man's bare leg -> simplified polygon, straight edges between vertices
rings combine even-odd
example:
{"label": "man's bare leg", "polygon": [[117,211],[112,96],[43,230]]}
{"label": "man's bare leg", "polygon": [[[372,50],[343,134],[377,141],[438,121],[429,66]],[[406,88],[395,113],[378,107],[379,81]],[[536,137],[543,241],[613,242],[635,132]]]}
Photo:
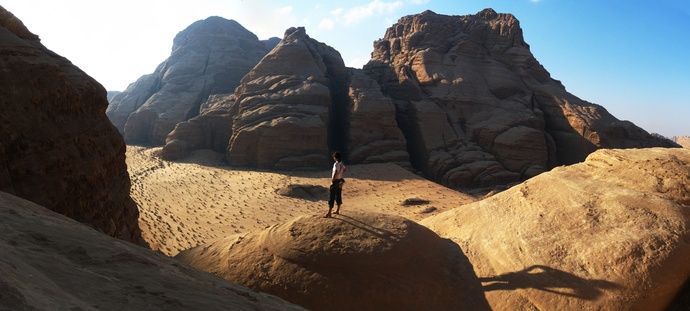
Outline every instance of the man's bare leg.
{"label": "man's bare leg", "polygon": [[[331,216],[331,211],[333,207],[331,206],[329,206],[329,210],[328,210],[327,214],[326,214],[322,217],[326,218],[330,218]],[[336,213],[337,214],[338,214],[337,210]]]}
{"label": "man's bare leg", "polygon": [[340,208],[340,204],[338,204],[336,209],[334,213],[334,214],[338,215],[339,213]]}

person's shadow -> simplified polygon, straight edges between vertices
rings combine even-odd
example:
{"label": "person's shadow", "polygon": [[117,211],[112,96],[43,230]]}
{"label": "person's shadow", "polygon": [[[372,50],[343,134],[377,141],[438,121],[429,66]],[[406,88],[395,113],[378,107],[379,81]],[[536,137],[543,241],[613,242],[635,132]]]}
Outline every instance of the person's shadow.
{"label": "person's shadow", "polygon": [[600,297],[605,289],[618,289],[623,287],[616,283],[604,280],[592,280],[582,278],[564,271],[541,265],[535,265],[516,272],[511,272],[496,276],[478,278],[480,282],[489,284],[483,284],[483,288],[484,292],[496,290],[510,290],[528,288],[532,288],[561,295],[579,298],[589,300],[594,300]]}

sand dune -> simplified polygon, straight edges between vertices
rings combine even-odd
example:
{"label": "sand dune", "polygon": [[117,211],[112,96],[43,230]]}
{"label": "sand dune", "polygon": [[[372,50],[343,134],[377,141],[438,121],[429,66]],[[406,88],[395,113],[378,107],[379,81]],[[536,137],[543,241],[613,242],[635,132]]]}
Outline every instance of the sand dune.
{"label": "sand dune", "polygon": [[[138,146],[127,146],[127,163],[132,182],[131,195],[140,208],[140,225],[143,237],[154,250],[158,250],[169,256],[173,256],[183,250],[234,234],[260,230],[272,225],[282,223],[301,215],[322,215],[327,211],[327,193],[320,199],[302,199],[281,195],[276,192],[290,185],[309,185],[329,187],[330,166],[321,171],[300,171],[278,172],[232,168],[223,163],[223,155],[209,150],[201,150],[178,162],[164,161],[154,155],[161,148],[149,148]],[[343,198],[342,212],[355,211],[365,211],[399,215],[417,221],[461,205],[477,201],[474,197],[444,187],[420,177],[394,164],[348,165]],[[414,205],[403,205],[404,200],[412,198],[428,200],[428,204]]]}

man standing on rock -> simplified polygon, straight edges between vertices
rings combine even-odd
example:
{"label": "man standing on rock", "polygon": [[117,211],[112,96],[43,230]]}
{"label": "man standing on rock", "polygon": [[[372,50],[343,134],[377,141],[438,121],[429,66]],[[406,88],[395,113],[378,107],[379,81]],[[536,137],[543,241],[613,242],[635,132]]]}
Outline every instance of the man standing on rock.
{"label": "man standing on rock", "polygon": [[341,161],[341,156],[340,152],[333,152],[333,158],[335,162],[333,166],[331,184],[329,190],[329,199],[328,203],[329,207],[328,213],[323,217],[327,218],[331,217],[331,212],[335,203],[337,203],[337,208],[333,214],[338,214],[342,203],[342,187],[345,181],[344,182],[343,176],[347,169]]}

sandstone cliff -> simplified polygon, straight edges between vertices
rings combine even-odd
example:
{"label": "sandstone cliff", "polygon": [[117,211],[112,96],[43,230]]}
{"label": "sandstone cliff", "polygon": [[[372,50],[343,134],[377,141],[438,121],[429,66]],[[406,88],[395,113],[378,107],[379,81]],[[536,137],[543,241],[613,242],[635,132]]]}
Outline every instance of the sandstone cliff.
{"label": "sandstone cliff", "polygon": [[629,122],[616,119],[600,106],[582,100],[571,94],[538,63],[524,41],[518,19],[509,14],[499,14],[488,8],[476,15],[446,16],[429,11],[404,17],[386,31],[385,37],[375,43],[371,61],[362,70],[345,68],[338,52],[322,43],[310,39],[302,27],[288,30],[283,41],[244,78],[232,97],[225,96],[226,107],[209,115],[183,124],[169,136],[162,155],[170,158],[179,157],[196,148],[212,148],[219,151],[224,143],[218,140],[230,136],[226,154],[231,165],[286,169],[304,168],[328,165],[329,151],[342,150],[348,163],[394,162],[423,172],[426,177],[452,187],[484,187],[521,181],[560,165],[581,162],[590,153],[600,148],[673,147],[673,142],[653,136]]}
{"label": "sandstone cliff", "polygon": [[0,270],[3,274],[0,278],[0,310],[7,310],[177,310],[305,310],[273,296],[251,290],[199,271],[163,255],[128,243],[124,243],[30,202],[0,191],[0,212],[3,218],[0,224]]}
{"label": "sandstone cliff", "polygon": [[524,39],[518,20],[510,14],[499,14],[489,8],[475,15],[459,16],[446,16],[427,11],[420,14],[403,17],[386,31],[384,38],[375,42],[371,60],[363,69],[380,83],[384,94],[391,97],[397,109],[398,124],[405,134],[413,166],[435,180],[451,186],[482,186],[526,179],[559,165],[581,162],[590,153],[599,148],[619,148],[665,146],[671,144],[656,138],[629,122],[619,121],[600,106],[586,102],[568,93],[559,81],[554,80],[532,55]]}
{"label": "sandstone cliff", "polygon": [[125,163],[125,143],[104,114],[107,106],[106,93],[103,87],[67,60],[44,47],[37,36],[33,34],[11,13],[0,7],[0,84],[2,88],[0,101],[0,190],[32,201],[118,238],[138,242],[140,238],[137,209],[129,194],[130,182]]}
{"label": "sandstone cliff", "polygon": [[590,155],[584,163],[554,169],[490,198],[425,219],[420,222],[440,235],[456,242],[467,255],[482,284],[488,300],[494,310],[598,310],[663,310],[690,276],[690,188],[690,151],[682,148],[651,148],[620,150],[599,150]]}
{"label": "sandstone cliff", "polygon": [[199,115],[188,120],[178,123],[166,139],[166,144],[159,153],[162,158],[168,160],[174,160],[187,156],[192,150],[206,149],[210,149],[220,153],[225,153],[232,133],[233,117],[230,110],[231,106],[235,103],[235,98],[233,94],[211,94],[208,98],[201,106]]}
{"label": "sandstone cliff", "polygon": [[491,310],[481,291],[481,286],[465,256],[457,246],[414,222],[398,216],[360,212],[351,212],[326,219],[319,216],[302,216],[284,224],[272,226],[264,231],[232,236],[180,253],[177,258],[197,268],[251,288],[276,295],[287,300],[313,310]]}
{"label": "sandstone cliff", "polygon": [[232,134],[227,149],[228,161],[233,165],[285,169],[320,167],[327,166],[330,160],[329,153],[334,150],[343,151],[348,161],[351,154],[360,163],[383,161],[407,161],[404,139],[393,118],[394,109],[389,99],[382,96],[375,82],[366,76],[346,68],[339,53],[331,47],[310,38],[303,28],[291,28],[286,31],[285,36],[278,46],[245,76],[234,94],[237,99],[230,112],[233,117]]}
{"label": "sandstone cliff", "polygon": [[237,22],[219,17],[210,17],[204,20],[197,21],[181,32],[175,37],[170,57],[158,66],[154,73],[143,76],[120,94],[114,97],[107,111],[108,117],[123,135],[128,143],[141,143],[164,144],[167,136],[179,122],[186,121],[198,115],[200,106],[211,94],[224,93],[231,93],[245,74],[268,52],[275,41],[261,42],[255,35],[244,28]]}

